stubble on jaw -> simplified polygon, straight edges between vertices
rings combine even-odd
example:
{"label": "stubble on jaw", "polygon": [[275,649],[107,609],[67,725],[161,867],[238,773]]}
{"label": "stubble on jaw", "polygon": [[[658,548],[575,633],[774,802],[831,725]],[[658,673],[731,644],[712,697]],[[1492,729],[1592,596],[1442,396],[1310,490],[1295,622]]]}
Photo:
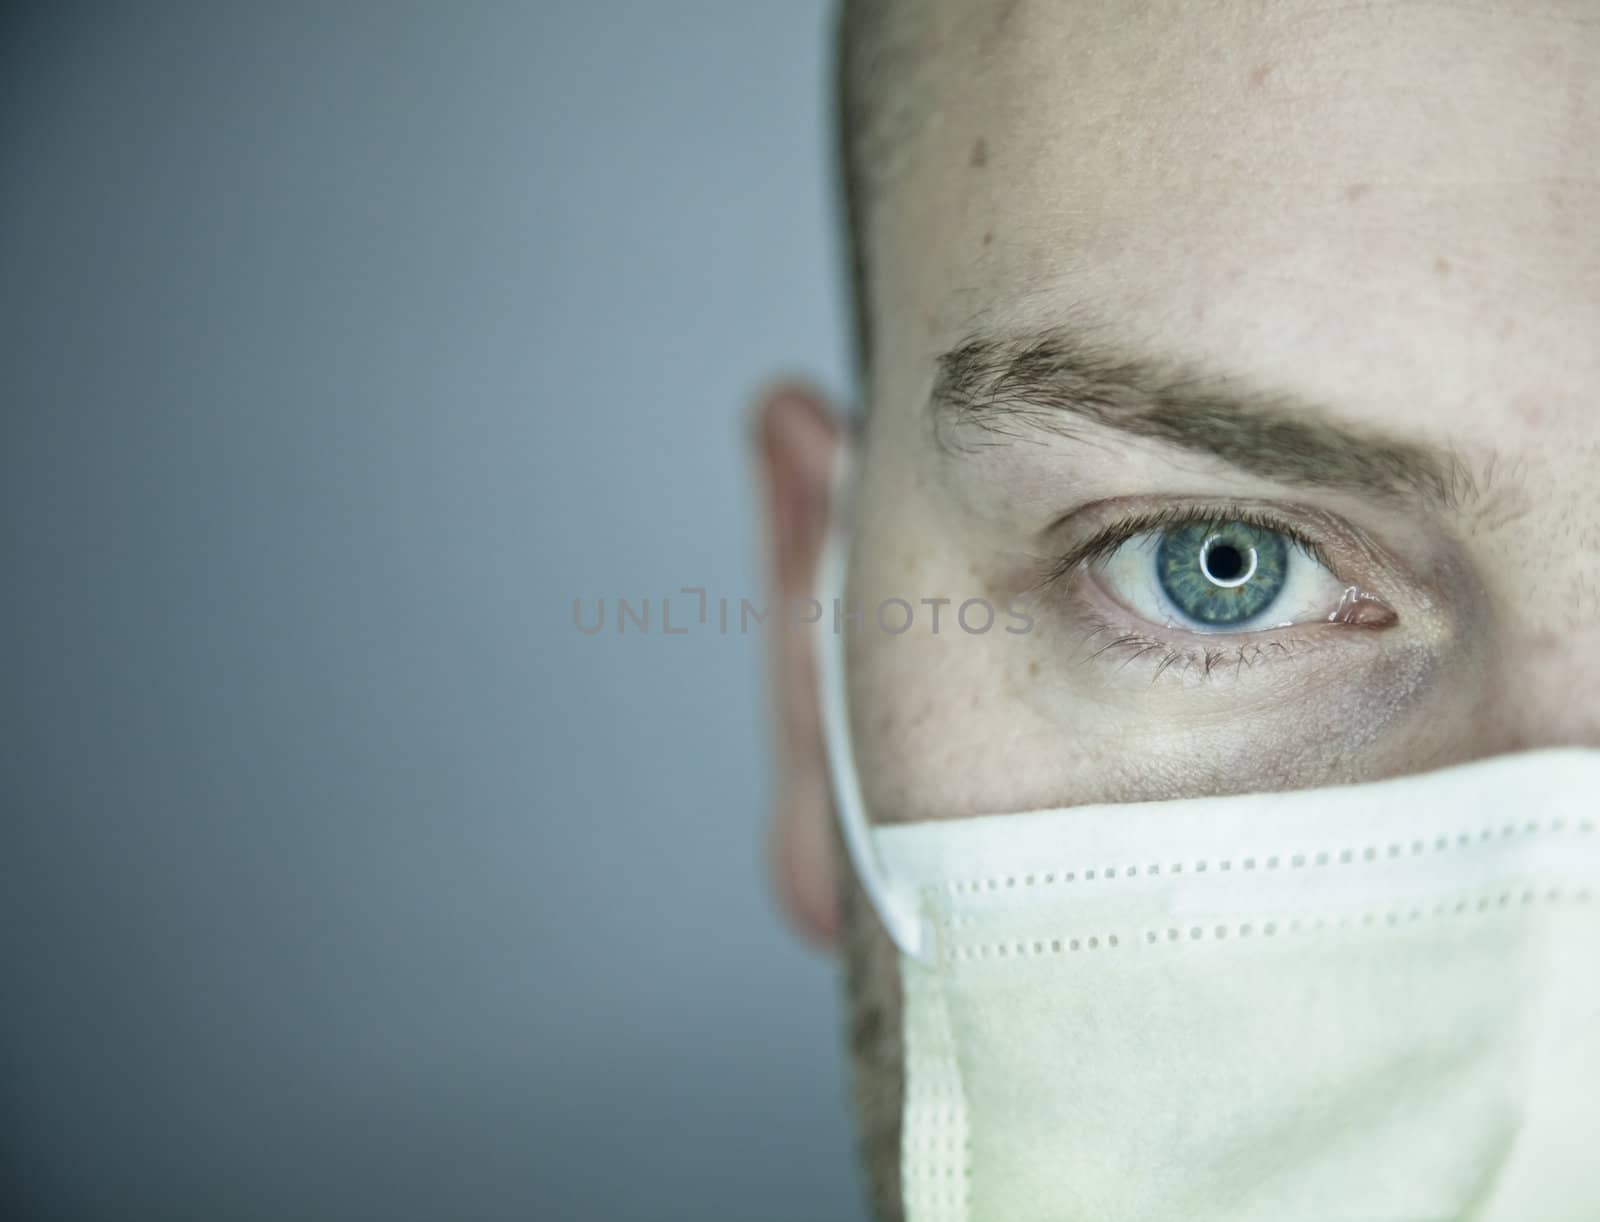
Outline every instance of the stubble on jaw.
{"label": "stubble on jaw", "polygon": [[846,1034],[855,1104],[858,1144],[876,1222],[904,1222],[900,1184],[900,1152],[904,1075],[902,1012],[898,952],[882,927],[854,873],[836,823],[833,834],[842,919],[841,968],[844,979]]}

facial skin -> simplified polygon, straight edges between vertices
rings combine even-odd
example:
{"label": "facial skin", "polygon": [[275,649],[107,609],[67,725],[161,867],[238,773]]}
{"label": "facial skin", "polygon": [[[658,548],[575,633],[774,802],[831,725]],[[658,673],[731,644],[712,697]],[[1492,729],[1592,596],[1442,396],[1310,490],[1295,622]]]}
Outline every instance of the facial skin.
{"label": "facial skin", "polygon": [[[1567,3],[949,3],[926,3],[913,71],[923,110],[865,215],[871,337],[865,430],[855,443],[849,600],[952,598],[941,633],[857,631],[847,641],[854,743],[869,809],[880,822],[1364,781],[1540,746],[1600,744],[1600,4]],[[893,952],[852,888],[836,856],[804,625],[773,640],[782,762],[774,844],[779,886],[798,925],[825,942],[848,930],[869,1159],[876,1145],[880,1211],[893,1213],[898,1015]],[[1192,510],[1227,519],[1239,511],[1313,543],[1326,561],[1294,626],[1207,633],[1139,613],[1138,562],[1063,564],[1089,537],[1132,515]],[[784,384],[766,395],[760,416],[776,598],[810,594],[841,431],[815,392]],[[965,597],[1003,606],[1027,594],[1035,625],[1025,635],[952,631],[948,616]],[[1349,585],[1370,596],[1353,622],[1328,621]]]}

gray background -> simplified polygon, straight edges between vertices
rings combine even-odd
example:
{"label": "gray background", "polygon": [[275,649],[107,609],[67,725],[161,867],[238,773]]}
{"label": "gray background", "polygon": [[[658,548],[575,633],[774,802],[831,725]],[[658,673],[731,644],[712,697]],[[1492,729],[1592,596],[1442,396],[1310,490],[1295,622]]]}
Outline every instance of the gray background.
{"label": "gray background", "polygon": [[653,599],[690,584],[735,597],[760,591],[743,403],[766,373],[797,367],[841,388],[848,357],[827,173],[825,5],[776,1],[464,4],[7,6],[0,20],[0,526],[4,533],[4,745],[0,752],[0,1188],[14,1218],[847,1219],[860,1217],[830,963],[792,944],[768,905],[760,863],[767,784],[759,641],[709,633],[579,636],[572,599]]}

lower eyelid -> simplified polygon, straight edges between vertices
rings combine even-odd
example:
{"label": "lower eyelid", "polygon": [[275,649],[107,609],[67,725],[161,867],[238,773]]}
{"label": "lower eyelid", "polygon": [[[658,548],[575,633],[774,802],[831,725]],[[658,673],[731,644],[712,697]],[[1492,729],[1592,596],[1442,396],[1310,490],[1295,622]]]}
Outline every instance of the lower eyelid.
{"label": "lower eyelid", "polygon": [[1308,655],[1320,655],[1330,648],[1357,644],[1367,634],[1353,632],[1345,625],[1318,620],[1304,622],[1287,627],[1236,632],[1201,632],[1147,622],[1104,591],[1088,572],[1080,568],[1061,587],[1060,609],[1081,645],[1075,652],[1077,660],[1109,666],[1113,673],[1140,671],[1156,678],[1191,674],[1206,679],[1218,674],[1236,676],[1268,664],[1283,664]]}

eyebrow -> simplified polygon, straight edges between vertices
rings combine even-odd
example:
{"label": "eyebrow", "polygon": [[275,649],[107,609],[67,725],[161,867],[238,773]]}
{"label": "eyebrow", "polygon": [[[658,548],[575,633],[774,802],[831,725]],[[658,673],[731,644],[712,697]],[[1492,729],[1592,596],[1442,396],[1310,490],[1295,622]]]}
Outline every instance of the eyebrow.
{"label": "eyebrow", "polygon": [[1072,438],[1085,422],[1216,458],[1234,467],[1282,483],[1330,488],[1453,509],[1476,492],[1470,473],[1455,452],[1335,422],[1332,413],[1293,395],[1244,385],[1237,378],[1200,373],[1174,362],[1119,349],[1064,328],[1023,335],[974,337],[940,356],[930,404],[940,445],[951,452],[1047,432]]}

